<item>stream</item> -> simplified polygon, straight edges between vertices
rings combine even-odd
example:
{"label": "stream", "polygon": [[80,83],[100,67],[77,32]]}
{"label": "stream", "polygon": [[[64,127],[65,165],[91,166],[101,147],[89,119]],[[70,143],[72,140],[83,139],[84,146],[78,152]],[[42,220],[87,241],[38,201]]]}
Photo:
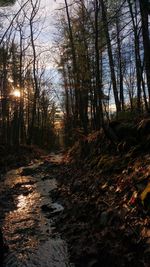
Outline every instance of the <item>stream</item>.
{"label": "stream", "polygon": [[61,155],[53,155],[50,163],[46,163],[39,161],[32,163],[28,166],[9,171],[0,182],[0,221],[4,237],[9,248],[7,253],[6,253],[3,266],[8,267],[73,267],[74,265],[70,263],[67,245],[65,241],[61,238],[59,233],[56,232],[53,216],[57,216],[58,213],[62,212],[63,208],[60,204],[52,202],[51,195],[52,191],[57,188],[57,183],[55,177],[55,168],[61,159]]}

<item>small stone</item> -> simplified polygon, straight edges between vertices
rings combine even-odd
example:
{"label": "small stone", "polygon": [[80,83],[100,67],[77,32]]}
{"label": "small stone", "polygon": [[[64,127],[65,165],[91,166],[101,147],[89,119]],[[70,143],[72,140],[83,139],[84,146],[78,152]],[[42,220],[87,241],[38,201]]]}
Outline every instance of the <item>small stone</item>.
{"label": "small stone", "polygon": [[109,217],[109,212],[105,211],[101,213],[100,219],[100,223],[103,227],[104,226],[107,224]]}

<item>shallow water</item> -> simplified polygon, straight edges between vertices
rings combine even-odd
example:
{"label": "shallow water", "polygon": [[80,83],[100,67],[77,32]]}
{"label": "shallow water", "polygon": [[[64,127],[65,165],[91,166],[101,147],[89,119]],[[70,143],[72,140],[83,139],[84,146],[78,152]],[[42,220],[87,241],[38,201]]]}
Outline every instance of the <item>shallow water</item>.
{"label": "shallow water", "polygon": [[[3,229],[4,237],[9,247],[9,251],[5,256],[4,267],[46,267],[57,267],[74,266],[70,262],[66,242],[60,238],[60,235],[55,230],[53,219],[53,215],[63,210],[63,207],[57,203],[52,203],[50,196],[50,192],[58,186],[55,179],[50,172],[44,180],[44,173],[41,163],[36,164],[32,164],[29,168],[24,168],[24,172],[22,172],[22,168],[8,172],[4,180],[0,182],[0,210],[2,215],[0,221]],[[31,169],[31,175],[21,175],[27,170],[29,174]],[[48,211],[43,208],[41,207],[46,207]]]}

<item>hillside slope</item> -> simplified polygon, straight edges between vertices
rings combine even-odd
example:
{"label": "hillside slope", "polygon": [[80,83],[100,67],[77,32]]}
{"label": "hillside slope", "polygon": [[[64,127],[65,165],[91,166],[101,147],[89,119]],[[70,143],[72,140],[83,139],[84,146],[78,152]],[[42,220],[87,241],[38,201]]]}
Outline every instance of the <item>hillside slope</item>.
{"label": "hillside slope", "polygon": [[71,254],[77,266],[82,267],[94,267],[98,266],[107,267],[135,266],[144,267],[149,267],[150,259],[150,220],[149,216],[150,208],[150,188],[149,184],[150,180],[150,137],[150,120],[144,120],[135,125],[127,123],[113,125],[115,131],[119,141],[118,144],[112,144],[107,140],[102,132],[96,132],[76,143],[65,158],[61,169],[58,174],[59,186],[59,191],[54,193],[54,198],[64,203],[65,209],[62,215],[61,214],[57,223],[59,229],[68,241],[70,245]]}

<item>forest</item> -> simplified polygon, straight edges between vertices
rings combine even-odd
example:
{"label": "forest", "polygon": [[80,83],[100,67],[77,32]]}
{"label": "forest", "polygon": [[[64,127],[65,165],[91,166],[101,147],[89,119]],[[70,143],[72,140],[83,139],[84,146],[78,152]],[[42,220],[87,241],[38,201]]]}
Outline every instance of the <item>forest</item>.
{"label": "forest", "polygon": [[132,266],[149,267],[150,263],[150,153],[150,0],[35,0],[0,0],[0,189],[0,266],[7,267],[41,267],[75,267],[128,267]]}

